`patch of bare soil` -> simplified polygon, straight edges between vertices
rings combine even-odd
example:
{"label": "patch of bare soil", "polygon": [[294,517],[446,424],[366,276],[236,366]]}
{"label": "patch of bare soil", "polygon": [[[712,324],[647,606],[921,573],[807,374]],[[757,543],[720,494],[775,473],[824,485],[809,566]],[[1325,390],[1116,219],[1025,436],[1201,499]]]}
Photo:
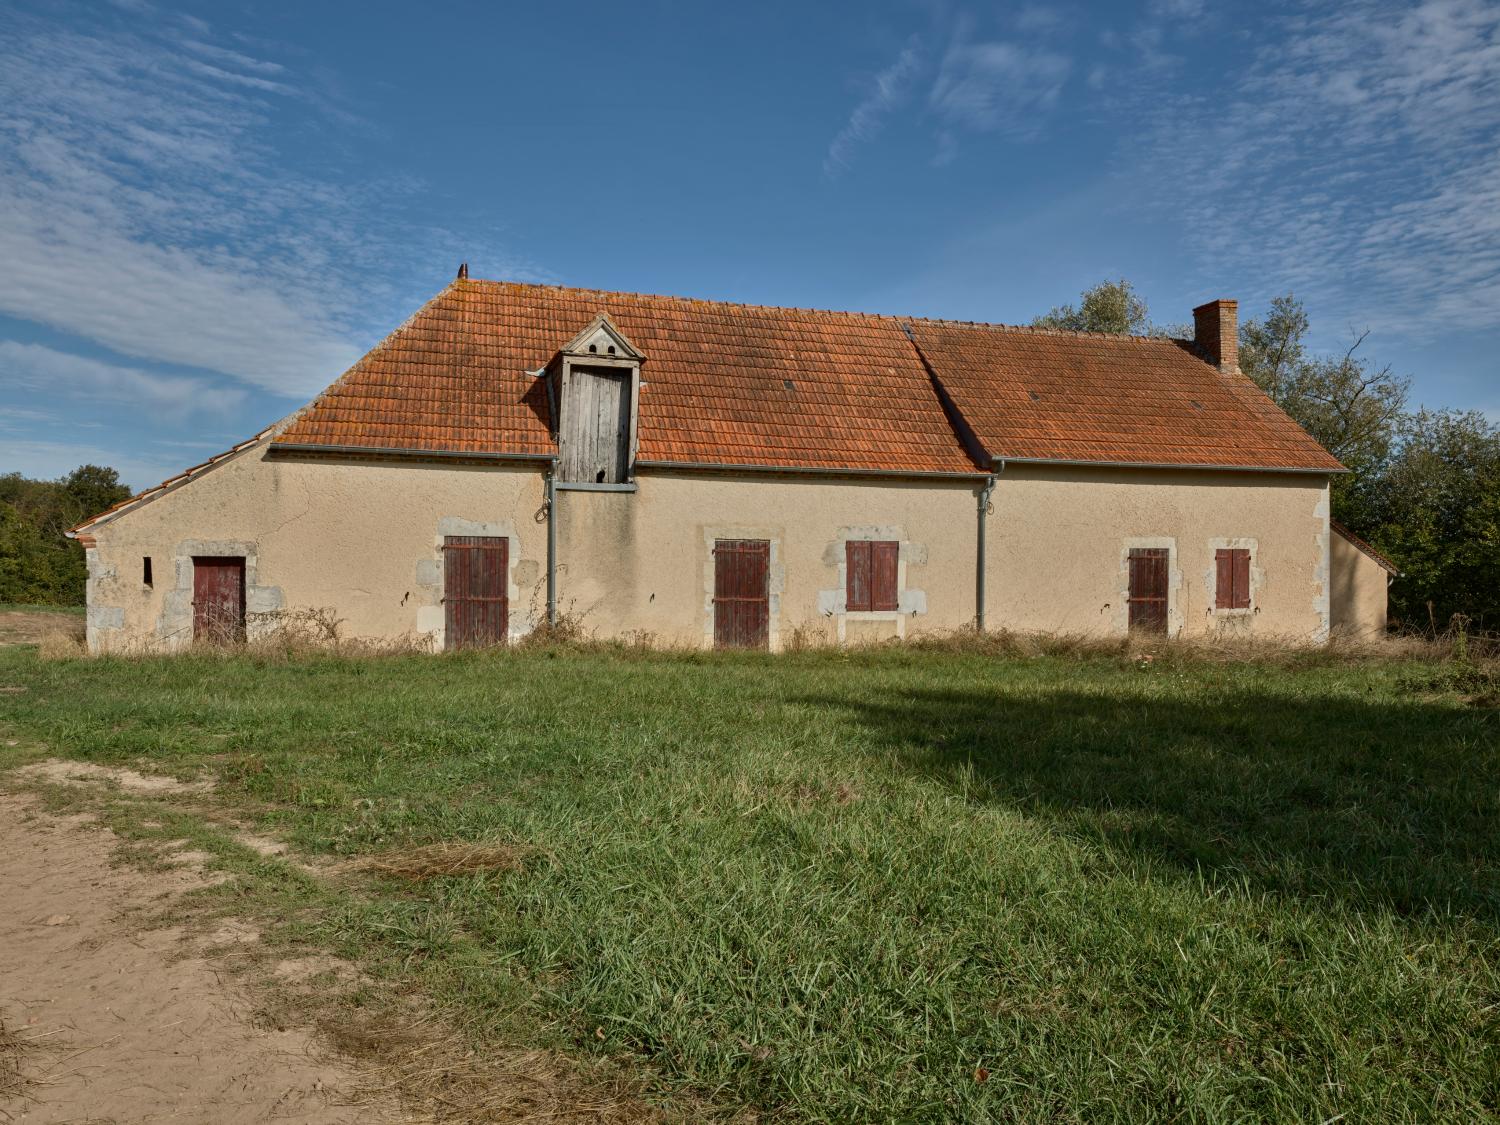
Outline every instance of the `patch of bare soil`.
{"label": "patch of bare soil", "polygon": [[0,645],[11,644],[38,644],[46,636],[61,636],[74,641],[82,641],[85,629],[84,618],[80,615],[64,613],[20,610],[0,611]]}
{"label": "patch of bare soil", "polygon": [[249,997],[206,956],[214,945],[235,947],[258,940],[254,929],[230,922],[205,937],[192,938],[179,928],[139,931],[131,915],[168,906],[174,897],[206,880],[189,866],[152,874],[110,864],[116,837],[84,818],[41,815],[24,797],[0,794],[0,1123],[147,1122],[167,1120],[235,1125],[272,1121],[314,1123],[405,1121],[391,1098],[354,1102],[363,1087],[356,1065],[322,1046],[311,1029],[255,1027]]}
{"label": "patch of bare soil", "polygon": [[66,785],[93,783],[112,784],[131,792],[153,795],[208,792],[212,787],[211,781],[184,782],[168,776],[156,774],[146,774],[124,767],[113,767],[91,763],[52,758],[22,767],[14,771],[18,779]]}

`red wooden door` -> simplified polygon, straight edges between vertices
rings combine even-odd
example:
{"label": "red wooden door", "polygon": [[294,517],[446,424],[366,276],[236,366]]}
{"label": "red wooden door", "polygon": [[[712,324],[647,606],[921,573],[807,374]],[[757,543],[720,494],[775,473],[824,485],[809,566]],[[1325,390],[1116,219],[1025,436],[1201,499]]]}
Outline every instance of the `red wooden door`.
{"label": "red wooden door", "polygon": [[226,644],[243,641],[245,633],[245,561],[243,557],[209,556],[194,556],[193,636],[195,641]]}
{"label": "red wooden door", "polygon": [[444,541],[445,647],[449,649],[484,647],[504,643],[508,633],[508,539],[501,537],[471,536],[447,536]]}
{"label": "red wooden door", "polygon": [[1165,548],[1133,548],[1129,555],[1129,629],[1140,631],[1166,633],[1168,625],[1168,581],[1169,551]]}
{"label": "red wooden door", "polygon": [[714,603],[714,632],[716,648],[768,648],[769,639],[769,540],[717,540],[714,549],[715,586]]}

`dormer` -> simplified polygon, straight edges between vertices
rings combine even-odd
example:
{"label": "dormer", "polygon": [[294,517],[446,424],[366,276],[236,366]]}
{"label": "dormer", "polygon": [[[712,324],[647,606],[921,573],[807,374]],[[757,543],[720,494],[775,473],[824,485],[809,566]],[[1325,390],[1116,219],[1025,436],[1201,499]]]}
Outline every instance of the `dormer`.
{"label": "dormer", "polygon": [[632,484],[637,442],[637,419],[641,366],[646,357],[627,339],[606,313],[600,313],[562,349],[549,368],[549,398],[559,450],[558,479],[562,485],[622,489]]}

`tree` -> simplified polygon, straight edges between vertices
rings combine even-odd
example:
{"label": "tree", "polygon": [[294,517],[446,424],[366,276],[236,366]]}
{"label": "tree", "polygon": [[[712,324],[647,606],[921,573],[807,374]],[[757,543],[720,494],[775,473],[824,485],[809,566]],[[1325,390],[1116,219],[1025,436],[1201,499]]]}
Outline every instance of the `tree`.
{"label": "tree", "polygon": [[86,574],[82,547],[64,536],[67,529],[130,496],[130,490],[120,483],[115,469],[85,464],[58,481],[33,480],[18,473],[0,474],[0,602],[32,604],[80,604],[84,599]]}
{"label": "tree", "polygon": [[1336,478],[1333,487],[1334,514],[1353,528],[1365,525],[1369,484],[1378,476],[1397,442],[1410,389],[1410,378],[1394,374],[1389,366],[1376,368],[1358,353],[1369,332],[1359,333],[1340,357],[1310,357],[1304,344],[1310,321],[1301,302],[1290,294],[1274,299],[1264,320],[1249,320],[1240,328],[1240,367],[1262,390],[1349,469],[1350,475]]}
{"label": "tree", "polygon": [[1139,335],[1151,334],[1146,302],[1136,291],[1130,282],[1122,278],[1116,281],[1105,281],[1083,292],[1078,306],[1068,305],[1057,307],[1032,321],[1034,326],[1076,331]]}
{"label": "tree", "polygon": [[1410,624],[1446,626],[1455,613],[1463,613],[1490,630],[1500,626],[1500,428],[1477,412],[1423,410],[1402,420],[1395,451],[1377,478],[1367,483],[1365,513],[1369,537],[1398,563],[1404,575],[1392,588],[1392,615]]}
{"label": "tree", "polygon": [[73,524],[98,514],[131,496],[131,490],[120,482],[118,473],[115,469],[85,463],[62,480],[63,491],[75,502],[79,514]]}
{"label": "tree", "polygon": [[1377,369],[1357,353],[1369,332],[1358,333],[1341,357],[1309,358],[1304,341],[1310,323],[1302,303],[1290,294],[1274,299],[1264,321],[1249,320],[1240,329],[1240,362],[1242,370],[1278,404],[1355,473],[1378,465],[1389,453],[1408,400],[1410,379],[1394,374],[1388,365]]}

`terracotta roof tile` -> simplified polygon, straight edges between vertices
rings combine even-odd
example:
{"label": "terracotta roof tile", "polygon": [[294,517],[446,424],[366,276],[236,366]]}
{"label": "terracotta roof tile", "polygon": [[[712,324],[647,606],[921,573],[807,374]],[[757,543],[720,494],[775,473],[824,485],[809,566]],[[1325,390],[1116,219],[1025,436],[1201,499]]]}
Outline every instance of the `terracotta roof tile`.
{"label": "terracotta roof tile", "polygon": [[457,280],[324,393],[277,438],[280,443],[551,455],[545,386],[526,373],[545,364],[597,314],[604,311],[644,355],[639,421],[639,460],[862,470],[972,473],[977,468],[964,453],[909,342],[890,318],[474,280]]}
{"label": "terracotta roof tile", "polygon": [[[973,473],[995,459],[1340,471],[1337,462],[1242,375],[1223,375],[1180,341],[765,306],[461,278],[451,283],[271,437],[276,443],[485,456],[554,456],[544,384],[530,375],[603,311],[643,353],[638,456],[641,461],[860,471]],[[950,421],[928,373],[929,365],[981,445],[970,456]],[[110,511],[118,510],[198,473],[199,467]]]}
{"label": "terracotta roof tile", "polygon": [[602,311],[645,353],[637,454],[642,461],[917,472],[971,472],[976,467],[957,439],[912,342],[917,343],[990,457],[1337,471],[1339,464],[1242,375],[1224,375],[1198,358],[1184,342],[716,302],[694,299],[462,279],[450,285],[307,408],[277,439],[284,443],[537,455],[552,454],[544,387],[529,375]]}
{"label": "terracotta roof tile", "polygon": [[1341,471],[1340,464],[1242,374],[1225,374],[1200,359],[1186,341],[914,320],[913,337],[989,455],[1010,460],[1075,461],[1329,471]]}

